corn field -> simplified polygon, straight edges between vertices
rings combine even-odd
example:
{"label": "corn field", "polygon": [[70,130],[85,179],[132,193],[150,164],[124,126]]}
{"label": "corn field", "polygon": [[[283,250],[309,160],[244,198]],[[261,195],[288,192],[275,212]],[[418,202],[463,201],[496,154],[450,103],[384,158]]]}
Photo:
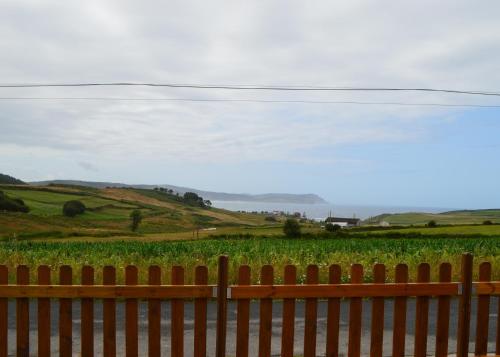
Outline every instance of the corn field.
{"label": "corn field", "polygon": [[[429,238],[329,238],[289,239],[273,237],[256,237],[238,238],[226,237],[187,241],[142,242],[137,241],[89,242],[36,242],[8,241],[0,243],[0,263],[8,266],[13,279],[13,268],[21,263],[33,267],[43,264],[48,265],[53,269],[55,282],[57,277],[55,271],[62,265],[73,266],[75,282],[79,281],[79,271],[84,264],[99,267],[112,264],[117,267],[118,281],[123,281],[123,269],[130,264],[138,266],[141,281],[146,281],[147,266],[158,265],[163,269],[164,282],[168,283],[172,265],[183,265],[186,269],[188,279],[193,275],[189,271],[202,264],[209,267],[209,278],[213,283],[216,279],[217,256],[224,254],[230,257],[230,280],[235,283],[236,269],[242,264],[248,264],[252,269],[254,282],[258,281],[258,270],[262,265],[271,264],[275,267],[276,278],[280,283],[284,266],[291,263],[298,267],[300,279],[305,279],[304,271],[308,264],[318,264],[320,268],[320,282],[326,282],[328,266],[333,263],[340,264],[344,272],[344,280],[348,279],[347,272],[350,265],[355,262],[365,265],[365,281],[371,281],[370,266],[376,263],[384,263],[388,268],[402,262],[407,263],[411,271],[417,271],[416,267],[419,263],[426,262],[437,268],[439,262],[450,262],[453,267],[453,278],[458,279],[461,253],[468,252],[474,254],[476,262],[489,260],[493,265],[493,278],[500,279],[500,237],[463,238],[435,237]],[[388,282],[393,280],[393,270],[388,270]],[[437,279],[437,270],[432,272],[433,281]],[[31,273],[33,280],[37,272],[32,269]]]}

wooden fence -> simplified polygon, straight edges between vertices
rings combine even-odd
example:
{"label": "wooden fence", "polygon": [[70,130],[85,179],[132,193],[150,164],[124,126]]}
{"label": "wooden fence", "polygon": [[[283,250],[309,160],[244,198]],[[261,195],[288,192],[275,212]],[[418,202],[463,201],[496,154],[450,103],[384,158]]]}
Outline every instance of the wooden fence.
{"label": "wooden fence", "polygon": [[[479,268],[479,281],[472,282],[473,262],[470,253],[462,256],[461,282],[451,282],[451,265],[443,262],[439,268],[439,282],[430,282],[430,266],[426,263],[419,265],[416,282],[408,283],[408,267],[402,263],[395,268],[395,283],[386,283],[385,265],[377,264],[373,267],[373,283],[363,283],[363,266],[353,264],[350,271],[350,283],[341,284],[341,268],[337,265],[329,266],[329,284],[318,284],[319,267],[312,265],[307,267],[305,284],[296,285],[296,267],[289,265],[284,270],[284,285],[274,285],[273,266],[263,266],[260,273],[260,285],[251,285],[250,267],[244,265],[239,268],[237,285],[228,286],[228,257],[221,256],[219,260],[217,285],[208,285],[208,269],[202,265],[196,268],[194,285],[184,285],[184,269],[176,265],[171,272],[171,285],[161,285],[161,269],[156,266],[150,267],[148,285],[138,285],[138,269],[134,266],[125,267],[125,285],[116,285],[115,268],[110,266],[104,267],[102,285],[94,285],[94,268],[87,266],[82,268],[81,285],[72,285],[72,269],[66,265],[60,268],[58,285],[52,284],[49,266],[38,266],[38,283],[30,286],[28,267],[18,266],[16,284],[8,284],[8,269],[0,265],[0,357],[6,357],[8,352],[8,298],[16,298],[16,348],[18,356],[28,356],[30,351],[29,326],[29,299],[37,299],[38,356],[50,356],[51,299],[59,298],[59,352],[61,356],[72,356],[72,299],[81,299],[81,356],[94,356],[94,299],[103,299],[103,356],[116,356],[116,299],[125,299],[125,356],[139,355],[138,299],[148,299],[148,356],[159,356],[161,347],[161,301],[168,298],[171,302],[171,356],[176,357],[184,356],[184,303],[186,299],[194,300],[194,357],[207,356],[207,301],[212,298],[217,300],[216,357],[226,356],[227,302],[232,299],[237,301],[236,357],[248,357],[249,346],[250,300],[259,299],[259,356],[266,357],[271,356],[272,317],[273,299],[283,299],[281,338],[281,356],[288,357],[299,355],[310,357],[318,355],[338,356],[339,344],[340,300],[346,297],[349,301],[348,357],[361,355],[362,315],[362,298],[372,298],[370,357],[382,356],[384,321],[384,298],[394,298],[392,349],[392,356],[403,356],[405,351],[407,308],[407,297],[416,297],[414,356],[426,356],[429,319],[429,298],[438,298],[435,356],[448,356],[451,297],[459,297],[457,344],[457,357],[468,356],[470,327],[476,328],[475,355],[487,355],[490,296],[500,294],[500,282],[491,282],[491,265],[483,262]],[[303,351],[294,351],[295,299],[305,299],[305,325]],[[327,299],[327,337],[324,351],[316,351],[318,299]],[[476,321],[471,321],[471,301],[474,294],[478,295]],[[500,354],[500,314],[498,314],[496,345],[496,355]]]}

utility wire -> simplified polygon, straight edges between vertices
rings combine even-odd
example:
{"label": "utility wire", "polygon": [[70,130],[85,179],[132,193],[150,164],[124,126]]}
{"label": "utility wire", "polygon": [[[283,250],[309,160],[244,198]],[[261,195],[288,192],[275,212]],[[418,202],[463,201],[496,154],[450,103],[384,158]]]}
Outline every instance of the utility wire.
{"label": "utility wire", "polygon": [[500,105],[466,104],[429,103],[386,102],[347,101],[325,101],[303,100],[275,100],[253,99],[214,99],[192,98],[137,98],[115,97],[0,97],[0,101],[9,100],[19,100],[64,101],[69,101],[73,100],[78,101],[82,100],[87,101],[169,101],[192,102],[226,102],[261,103],[310,104],[342,104],[365,105],[383,105],[406,106],[418,106],[441,107],[460,107],[483,108],[500,108]]}
{"label": "utility wire", "polygon": [[179,88],[200,89],[213,89],[236,90],[258,90],[281,91],[385,91],[398,92],[407,91],[430,92],[434,92],[471,95],[492,96],[500,96],[500,92],[477,91],[469,90],[462,90],[435,88],[416,88],[378,87],[332,87],[310,86],[267,86],[239,85],[185,84],[163,83],[144,83],[122,82],[113,82],[109,83],[32,83],[10,84],[0,84],[0,88],[29,88],[52,87],[85,87],[108,86],[136,86],[159,87]]}

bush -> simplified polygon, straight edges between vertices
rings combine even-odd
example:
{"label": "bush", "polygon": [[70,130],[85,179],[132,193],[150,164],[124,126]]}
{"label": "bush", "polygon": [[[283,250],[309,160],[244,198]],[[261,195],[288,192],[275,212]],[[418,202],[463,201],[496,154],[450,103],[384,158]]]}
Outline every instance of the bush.
{"label": "bush", "polygon": [[341,230],[341,226],[337,224],[333,224],[329,223],[325,225],[325,230],[329,232],[337,232]]}
{"label": "bush", "polygon": [[[183,201],[188,204],[194,206],[198,206],[203,208],[207,208],[207,203],[202,197],[197,194],[193,192],[185,192],[183,196]],[[211,202],[207,200],[210,204],[211,206]]]}
{"label": "bush", "polygon": [[493,225],[493,222],[490,220],[485,220],[483,223],[483,225]]}
{"label": "bush", "polygon": [[84,204],[80,201],[76,200],[72,200],[66,202],[63,207],[63,214],[68,217],[74,217],[79,214],[83,214],[84,213],[86,208]]}
{"label": "bush", "polygon": [[131,221],[131,230],[135,232],[138,228],[140,223],[141,223],[143,217],[141,211],[136,209],[137,210],[133,210],[130,215]]}
{"label": "bush", "polygon": [[265,219],[265,221],[272,222],[277,222],[277,221],[276,217],[272,216],[266,216]]}
{"label": "bush", "polygon": [[436,221],[432,220],[427,223],[427,227],[432,228],[438,227],[437,226],[437,225]]}
{"label": "bush", "polygon": [[301,228],[299,223],[296,219],[290,218],[288,218],[285,222],[283,229],[285,236],[292,238],[300,237],[301,235]]}
{"label": "bush", "polygon": [[1,191],[0,192],[0,211],[18,212],[22,212],[25,213],[29,212],[29,207],[25,205],[24,201],[21,199],[15,198],[11,198],[6,195]]}

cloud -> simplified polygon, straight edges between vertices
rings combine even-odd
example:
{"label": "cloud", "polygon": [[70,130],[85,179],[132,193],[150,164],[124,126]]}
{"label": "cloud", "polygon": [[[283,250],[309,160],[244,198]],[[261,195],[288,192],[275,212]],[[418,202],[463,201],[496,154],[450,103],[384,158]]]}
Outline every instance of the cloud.
{"label": "cloud", "polygon": [[[482,6],[465,1],[402,3],[394,0],[382,4],[362,1],[339,2],[260,1],[248,3],[223,2],[196,2],[72,1],[64,2],[6,1],[0,14],[0,77],[4,83],[41,82],[143,81],[193,83],[367,86],[416,86],[494,90],[499,82],[500,34],[497,16],[500,4],[491,0]],[[319,160],[314,150],[327,146],[335,148],[343,145],[414,142],[426,138],[429,121],[448,120],[461,110],[455,109],[378,106],[248,103],[139,102],[80,101],[0,101],[1,144],[29,148],[41,147],[61,155],[79,155],[87,159],[77,163],[85,170],[96,171],[89,163],[98,158],[140,160],[156,156],[164,161],[229,163],[262,160],[274,161]],[[95,97],[148,97],[345,100],[436,102],[470,101],[487,103],[489,99],[430,94],[296,93],[207,91],[140,88],[0,89],[0,96]],[[350,160],[339,156],[327,160]]]}
{"label": "cloud", "polygon": [[91,172],[97,172],[99,171],[97,167],[92,163],[83,161],[78,161],[77,164],[84,169]]}

